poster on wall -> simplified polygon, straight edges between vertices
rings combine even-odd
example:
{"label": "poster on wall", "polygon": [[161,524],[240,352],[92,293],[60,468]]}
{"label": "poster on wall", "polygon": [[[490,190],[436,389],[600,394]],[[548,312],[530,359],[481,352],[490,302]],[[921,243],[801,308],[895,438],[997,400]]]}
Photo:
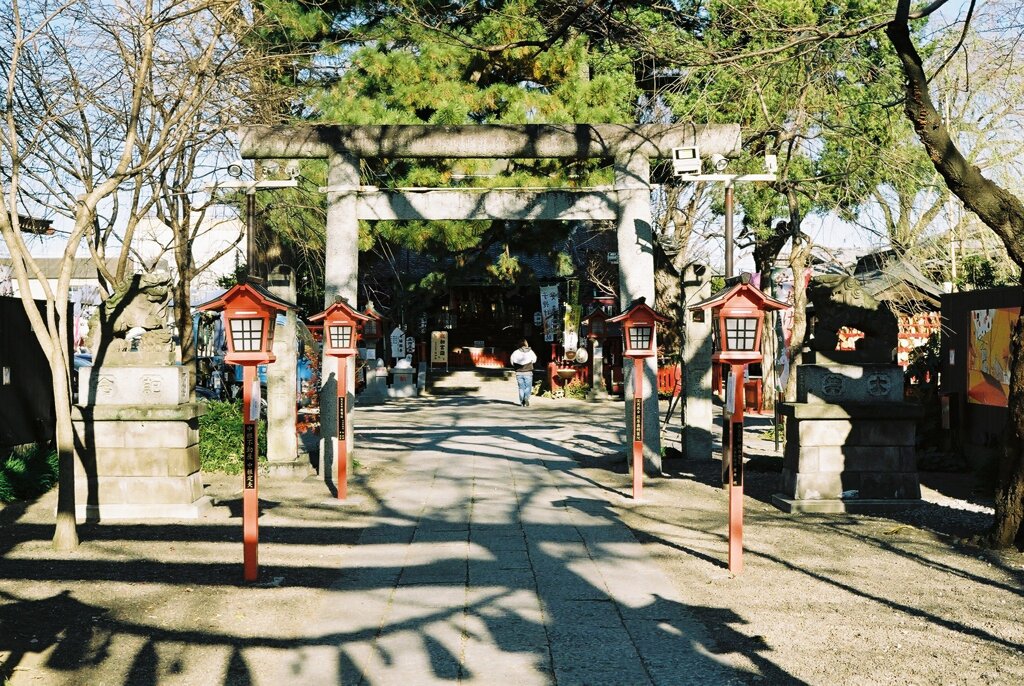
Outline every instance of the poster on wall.
{"label": "poster on wall", "polygon": [[1006,408],[1010,381],[1010,341],[1012,329],[1020,315],[1020,307],[975,310],[971,312],[968,358],[968,403]]}

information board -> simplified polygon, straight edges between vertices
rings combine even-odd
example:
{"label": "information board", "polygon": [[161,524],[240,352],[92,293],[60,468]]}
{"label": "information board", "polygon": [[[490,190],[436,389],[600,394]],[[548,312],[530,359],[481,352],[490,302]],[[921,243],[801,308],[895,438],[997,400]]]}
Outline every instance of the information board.
{"label": "information board", "polygon": [[435,331],[431,333],[431,363],[439,363],[447,365],[449,352],[448,341],[448,331]]}

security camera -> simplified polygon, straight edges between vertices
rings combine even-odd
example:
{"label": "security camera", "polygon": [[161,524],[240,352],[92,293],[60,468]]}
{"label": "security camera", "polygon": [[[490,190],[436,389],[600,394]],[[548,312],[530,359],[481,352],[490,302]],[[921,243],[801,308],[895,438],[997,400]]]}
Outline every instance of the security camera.
{"label": "security camera", "polygon": [[676,175],[693,174],[699,174],[701,170],[701,162],[699,148],[695,146],[672,148],[672,158],[673,172]]}
{"label": "security camera", "polygon": [[296,179],[301,175],[301,169],[298,160],[290,160],[287,164],[285,168],[285,173],[289,179]]}
{"label": "security camera", "polygon": [[244,172],[244,167],[243,162],[239,160],[230,163],[226,168],[228,175],[235,179],[241,178]]}
{"label": "security camera", "polygon": [[773,154],[765,154],[764,164],[766,172],[772,174],[776,173],[778,170],[778,165],[777,156]]}
{"label": "security camera", "polygon": [[717,172],[724,172],[728,164],[728,160],[723,155],[715,153],[710,156],[710,162],[712,166]]}

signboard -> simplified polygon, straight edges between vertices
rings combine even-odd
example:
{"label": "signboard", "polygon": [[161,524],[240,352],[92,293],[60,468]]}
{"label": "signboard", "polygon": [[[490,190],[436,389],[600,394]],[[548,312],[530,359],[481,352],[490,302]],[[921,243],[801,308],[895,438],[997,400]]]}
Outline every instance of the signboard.
{"label": "signboard", "polygon": [[420,316],[418,323],[419,325],[419,330],[421,334],[426,333],[427,329],[428,323],[427,315],[425,313]]}
{"label": "signboard", "polygon": [[743,482],[743,422],[734,422],[732,430],[732,435],[731,458],[730,462],[732,469],[732,486],[742,486]]}
{"label": "signboard", "polygon": [[408,355],[413,354],[415,350],[415,339],[411,336],[407,336],[405,339],[405,354]]}
{"label": "signboard", "polygon": [[347,398],[343,396],[338,396],[338,435],[339,439],[344,440],[346,436],[346,404]]}
{"label": "signboard", "polygon": [[437,363],[448,364],[448,331],[435,331],[431,333],[431,363]]}
{"label": "signboard", "polygon": [[245,423],[243,426],[243,462],[244,484],[244,489],[254,489],[256,486],[256,474],[257,462],[256,451],[257,447],[256,434],[256,423]]}
{"label": "signboard", "polygon": [[634,442],[639,442],[643,440],[643,398],[634,398],[633,403],[633,438]]}
{"label": "signboard", "polygon": [[542,312],[538,311],[533,314],[533,321],[534,325],[540,327],[543,323],[543,317]]}
{"label": "signboard", "polygon": [[406,355],[405,344],[405,333],[401,328],[397,327],[390,334],[391,355],[395,358],[402,358]]}

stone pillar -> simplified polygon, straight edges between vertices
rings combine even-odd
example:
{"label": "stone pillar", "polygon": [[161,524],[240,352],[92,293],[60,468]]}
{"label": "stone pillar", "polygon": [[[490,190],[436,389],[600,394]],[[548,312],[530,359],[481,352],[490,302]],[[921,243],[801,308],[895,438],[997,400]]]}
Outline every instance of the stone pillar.
{"label": "stone pillar", "polygon": [[[618,202],[617,246],[619,255],[620,309],[625,311],[637,298],[644,297],[649,305],[653,306],[655,299],[653,247],[653,226],[650,205],[650,161],[640,154],[617,158],[614,163],[615,186]],[[655,477],[661,474],[660,423],[657,389],[657,359],[653,357],[644,359],[644,472]],[[627,429],[627,446],[633,442],[631,409],[634,390],[634,365],[631,361],[623,365],[625,392],[624,418]]]}
{"label": "stone pillar", "polygon": [[[275,331],[273,351],[277,361],[267,366],[267,453],[269,476],[303,478],[309,475],[309,461],[299,459],[296,429],[296,415],[298,402],[297,381],[297,352],[296,313],[291,309],[285,314],[279,316]],[[289,302],[296,302],[296,292],[294,274],[290,269],[278,267],[269,275],[268,290],[273,294]]]}
{"label": "stone pillar", "polygon": [[[336,152],[328,158],[328,178],[326,234],[325,285],[325,307],[330,306],[339,295],[353,308],[357,306],[358,264],[358,244],[357,191],[360,183],[358,159],[350,155]],[[324,357],[322,361],[322,383],[320,407],[321,436],[336,435],[337,429],[336,359]],[[351,411],[354,404],[355,364],[347,364],[346,445],[349,453],[344,459],[350,459],[353,445]],[[332,442],[321,439],[321,455],[320,466],[322,475],[335,474]]]}
{"label": "stone pillar", "polygon": [[[683,381],[684,409],[682,421],[684,455],[689,459],[711,459],[713,441],[712,360],[712,316],[710,312],[691,312],[687,310],[683,313],[686,319],[683,329]],[[683,300],[688,305],[711,297],[711,270],[704,265],[690,264],[684,271],[682,287]]]}

